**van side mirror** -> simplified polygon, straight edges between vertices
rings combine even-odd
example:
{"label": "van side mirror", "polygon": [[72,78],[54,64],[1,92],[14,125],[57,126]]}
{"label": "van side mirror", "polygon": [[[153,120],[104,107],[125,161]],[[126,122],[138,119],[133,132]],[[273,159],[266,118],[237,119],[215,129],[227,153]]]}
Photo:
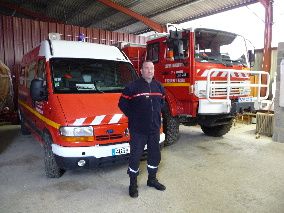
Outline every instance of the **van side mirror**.
{"label": "van side mirror", "polygon": [[30,89],[30,95],[33,101],[42,101],[47,100],[47,92],[46,87],[42,84],[44,84],[44,81],[42,80],[37,79],[33,79],[31,82]]}

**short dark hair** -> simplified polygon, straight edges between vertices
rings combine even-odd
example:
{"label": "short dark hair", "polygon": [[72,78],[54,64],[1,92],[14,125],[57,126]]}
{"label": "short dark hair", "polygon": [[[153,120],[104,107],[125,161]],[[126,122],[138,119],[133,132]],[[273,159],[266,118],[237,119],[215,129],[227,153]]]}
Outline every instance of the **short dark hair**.
{"label": "short dark hair", "polygon": [[149,62],[153,63],[153,61],[149,60],[145,60],[144,62],[143,60],[142,66],[143,68],[144,63],[148,63]]}
{"label": "short dark hair", "polygon": [[149,60],[145,60],[145,62],[144,60],[142,64],[146,63],[147,62],[152,62],[153,64],[153,61]]}

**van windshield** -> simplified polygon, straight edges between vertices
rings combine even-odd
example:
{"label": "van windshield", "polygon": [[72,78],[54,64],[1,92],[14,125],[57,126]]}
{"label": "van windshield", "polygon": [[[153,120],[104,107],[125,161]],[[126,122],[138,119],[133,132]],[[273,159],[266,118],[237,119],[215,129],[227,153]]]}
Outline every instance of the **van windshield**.
{"label": "van windshield", "polygon": [[105,93],[121,92],[128,83],[136,79],[137,79],[137,75],[133,67],[130,63],[117,61],[113,61],[93,59],[65,58],[53,58],[49,60],[52,74],[53,86],[55,93]]}

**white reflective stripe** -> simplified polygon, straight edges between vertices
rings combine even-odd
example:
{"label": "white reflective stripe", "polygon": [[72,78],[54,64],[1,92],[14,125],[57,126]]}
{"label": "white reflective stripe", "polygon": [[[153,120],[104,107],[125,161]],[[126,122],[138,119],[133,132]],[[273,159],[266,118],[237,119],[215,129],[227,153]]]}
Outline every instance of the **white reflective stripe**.
{"label": "white reflective stripe", "polygon": [[219,74],[219,71],[215,71],[215,73],[214,71],[212,75],[210,76],[215,77]]}
{"label": "white reflective stripe", "polygon": [[118,123],[118,122],[121,118],[123,114],[115,114],[109,122],[109,124]]}
{"label": "white reflective stripe", "polygon": [[137,171],[134,170],[129,167],[129,171],[134,173],[138,173],[139,171],[139,167]]}
{"label": "white reflective stripe", "polygon": [[201,75],[202,77],[206,77],[209,71],[207,70],[205,70]]}
{"label": "white reflective stripe", "polygon": [[90,125],[99,125],[105,117],[107,115],[99,115],[101,116],[96,116],[94,120],[92,121]]}
{"label": "white reflective stripe", "polygon": [[135,95],[132,97],[137,97],[145,95],[143,96],[149,96],[151,94],[149,93],[142,93]]}
{"label": "white reflective stripe", "polygon": [[72,124],[75,125],[82,125],[84,122],[86,118],[79,118],[81,119],[76,119],[74,123]]}
{"label": "white reflective stripe", "polygon": [[155,169],[159,167],[152,166],[147,164],[147,168],[148,167],[152,169]]}
{"label": "white reflective stripe", "polygon": [[221,77],[223,77],[227,76],[227,72],[222,72]]}

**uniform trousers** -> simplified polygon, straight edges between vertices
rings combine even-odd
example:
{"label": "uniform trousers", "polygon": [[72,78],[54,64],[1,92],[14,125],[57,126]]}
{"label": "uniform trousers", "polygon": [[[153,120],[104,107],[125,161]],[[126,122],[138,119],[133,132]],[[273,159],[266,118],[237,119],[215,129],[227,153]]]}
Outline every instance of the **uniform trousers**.
{"label": "uniform trousers", "polygon": [[160,164],[161,157],[159,141],[160,139],[160,132],[158,131],[154,131],[156,132],[151,132],[147,135],[134,132],[130,132],[130,152],[129,167],[127,173],[128,173],[130,177],[137,177],[139,174],[139,167],[140,161],[144,151],[145,145],[147,145],[147,166],[148,174],[150,175],[154,175],[157,173],[159,162]]}

